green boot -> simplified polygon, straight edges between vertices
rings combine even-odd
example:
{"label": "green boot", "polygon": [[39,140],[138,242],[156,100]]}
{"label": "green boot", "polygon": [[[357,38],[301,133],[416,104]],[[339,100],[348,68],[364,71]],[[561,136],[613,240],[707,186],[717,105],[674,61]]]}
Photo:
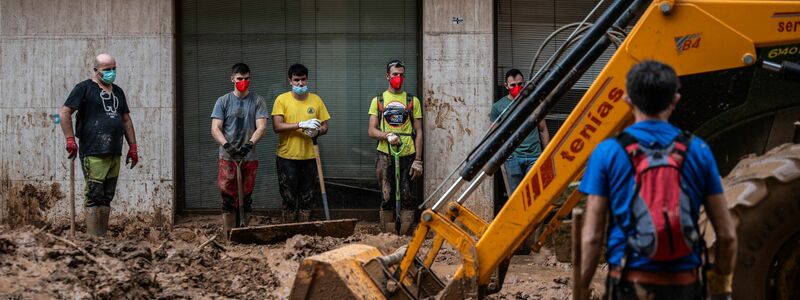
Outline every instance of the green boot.
{"label": "green boot", "polygon": [[309,222],[310,220],[311,211],[309,210],[299,210],[298,218],[298,222]]}
{"label": "green boot", "polygon": [[403,235],[408,235],[410,232],[410,227],[411,229],[414,221],[414,211],[412,210],[403,210],[401,211],[400,220],[401,224],[400,229],[400,234]]}
{"label": "green boot", "polygon": [[225,240],[229,240],[232,227],[233,228],[234,228],[236,219],[236,214],[234,213],[224,213],[222,214],[223,222],[223,236]]}
{"label": "green boot", "polygon": [[383,232],[390,233],[395,233],[395,215],[394,211],[388,210],[380,210],[380,216],[379,214],[380,222],[380,228]]}
{"label": "green boot", "polygon": [[88,235],[97,236],[99,235],[98,230],[98,217],[99,213],[98,211],[98,207],[94,206],[90,207],[84,207],[84,214],[86,225],[86,232]]}
{"label": "green boot", "polygon": [[97,206],[98,215],[97,228],[98,236],[106,236],[108,229],[110,214],[110,206]]}

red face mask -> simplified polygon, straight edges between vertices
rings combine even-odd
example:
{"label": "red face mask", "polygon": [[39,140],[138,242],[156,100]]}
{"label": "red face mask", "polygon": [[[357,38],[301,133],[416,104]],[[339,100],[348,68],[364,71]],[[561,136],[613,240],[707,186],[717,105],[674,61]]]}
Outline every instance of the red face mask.
{"label": "red face mask", "polygon": [[509,90],[510,95],[515,98],[519,95],[523,88],[523,86],[515,86]]}
{"label": "red face mask", "polygon": [[403,76],[396,76],[391,78],[390,78],[389,82],[391,87],[395,90],[399,90],[402,86],[403,82]]}
{"label": "red face mask", "polygon": [[235,83],[235,87],[238,91],[243,92],[247,91],[250,81],[248,80],[243,80]]}

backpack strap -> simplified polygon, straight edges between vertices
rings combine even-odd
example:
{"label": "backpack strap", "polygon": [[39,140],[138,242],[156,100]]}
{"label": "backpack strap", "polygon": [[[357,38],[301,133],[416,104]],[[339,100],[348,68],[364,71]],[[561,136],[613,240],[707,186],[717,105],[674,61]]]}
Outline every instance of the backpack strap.
{"label": "backpack strap", "polygon": [[406,102],[407,100],[407,107],[406,109],[410,119],[413,119],[413,112],[414,102],[413,100],[414,96],[407,93]]}
{"label": "backpack strap", "polygon": [[378,115],[381,132],[386,132],[385,127],[383,116],[384,108],[382,92],[377,96],[376,96]]}
{"label": "backpack strap", "polygon": [[632,135],[628,133],[623,131],[614,138],[619,143],[623,150],[627,155],[633,165],[633,160],[635,156],[639,153],[639,141]]}
{"label": "backpack strap", "polygon": [[673,150],[671,154],[678,164],[679,168],[681,168],[687,156],[693,135],[689,132],[683,131],[674,138],[672,142]]}
{"label": "backpack strap", "polygon": [[[624,277],[627,269],[627,261],[631,253],[628,241],[628,229],[624,225],[625,218],[633,220],[634,217],[632,213],[634,200],[638,192],[638,185],[633,192],[633,195],[628,209],[628,213],[624,216],[615,216],[611,213],[611,219],[620,229],[625,237],[623,252],[618,269],[621,276],[617,279],[613,279],[611,285],[611,289],[616,289]],[[634,177],[636,177],[637,170],[634,161],[635,156],[639,154],[639,141],[632,135],[624,131],[623,131],[614,138],[619,143],[629,160]]]}

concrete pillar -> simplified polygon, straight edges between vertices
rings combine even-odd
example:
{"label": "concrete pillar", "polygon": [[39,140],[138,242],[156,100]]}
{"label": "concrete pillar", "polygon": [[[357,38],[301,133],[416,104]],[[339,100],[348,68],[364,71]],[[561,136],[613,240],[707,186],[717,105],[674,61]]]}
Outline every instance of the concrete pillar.
{"label": "concrete pillar", "polygon": [[[174,49],[173,0],[0,0],[0,123],[0,222],[15,222],[58,221],[68,218],[69,165],[64,148],[65,142],[55,116],[75,84],[90,77],[93,57],[105,51],[116,57],[118,69],[117,84],[124,89],[136,129],[140,158],[139,166],[131,170],[127,168],[121,170],[115,199],[112,203],[112,218],[144,214],[150,216],[158,223],[171,222],[173,191],[173,125],[174,87],[173,55]],[[76,173],[77,207],[80,216],[82,205],[83,175],[78,164]],[[122,150],[127,151],[127,143]]]}
{"label": "concrete pillar", "polygon": [[[423,6],[423,51],[423,92],[425,132],[425,196],[429,195],[469,152],[477,143],[491,123],[489,117],[493,95],[493,70],[494,52],[493,29],[493,0],[425,0]],[[491,220],[493,209],[491,180],[486,180],[465,203],[467,207],[486,220]]]}

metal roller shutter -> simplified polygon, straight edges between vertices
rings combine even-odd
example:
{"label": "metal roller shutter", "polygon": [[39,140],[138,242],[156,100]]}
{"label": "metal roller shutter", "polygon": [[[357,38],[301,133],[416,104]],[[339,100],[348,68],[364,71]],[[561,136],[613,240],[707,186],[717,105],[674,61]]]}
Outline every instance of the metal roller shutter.
{"label": "metal roller shutter", "polygon": [[[310,71],[310,90],[323,98],[332,117],[328,134],[320,138],[324,170],[327,180],[376,182],[374,168],[375,142],[366,135],[368,120],[367,113],[370,99],[385,89],[385,62],[397,57],[407,63],[405,88],[409,91],[417,91],[417,0],[383,2],[360,0],[313,1],[223,1],[197,0],[180,2],[181,79],[183,112],[183,154],[185,209],[216,209],[220,207],[219,193],[216,184],[216,145],[210,134],[210,114],[216,99],[233,88],[229,80],[230,67],[237,62],[246,62],[252,69],[251,89],[264,97],[271,111],[276,96],[289,90],[286,72],[288,66],[296,62],[306,65]],[[271,129],[256,148],[260,162],[254,197],[254,209],[278,209],[281,203],[275,171],[275,149],[278,139]],[[334,208],[350,208],[349,203],[331,203]],[[363,199],[351,199],[353,203],[364,203]],[[369,199],[376,205],[378,199]]]}
{"label": "metal roller shutter", "polygon": [[[582,21],[592,10],[598,2],[589,0],[561,1],[507,0],[497,0],[497,74],[498,98],[506,93],[503,87],[505,72],[512,68],[520,69],[528,80],[531,63],[537,50],[547,37],[558,28],[567,24]],[[571,91],[556,105],[547,118],[548,128],[552,136],[559,129],[565,118],[569,114],[610,58],[615,50],[612,45],[575,85]],[[572,30],[567,30],[558,35],[543,51],[538,61],[534,72],[545,63],[572,32]],[[588,22],[592,22],[612,1],[606,0]]]}

